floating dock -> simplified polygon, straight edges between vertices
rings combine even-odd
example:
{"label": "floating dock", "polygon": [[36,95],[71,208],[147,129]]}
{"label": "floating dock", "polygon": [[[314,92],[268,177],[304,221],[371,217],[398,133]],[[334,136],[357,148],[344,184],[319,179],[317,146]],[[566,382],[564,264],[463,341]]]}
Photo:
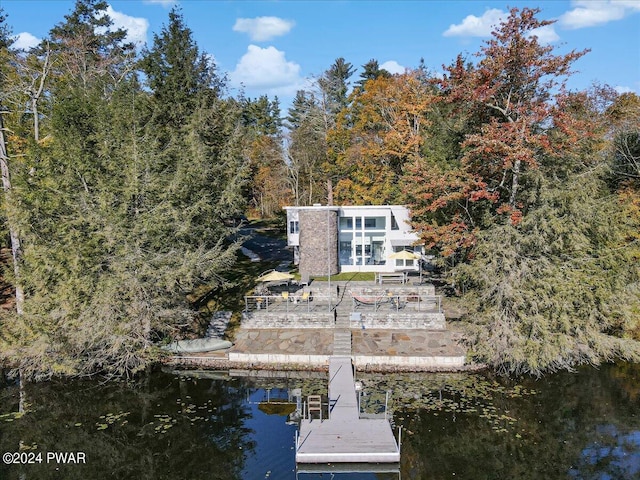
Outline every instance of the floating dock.
{"label": "floating dock", "polygon": [[341,356],[331,356],[329,363],[329,419],[305,419],[301,421],[299,433],[296,440],[296,462],[303,464],[332,463],[400,463],[400,449],[387,419],[370,419],[360,418],[351,357]]}

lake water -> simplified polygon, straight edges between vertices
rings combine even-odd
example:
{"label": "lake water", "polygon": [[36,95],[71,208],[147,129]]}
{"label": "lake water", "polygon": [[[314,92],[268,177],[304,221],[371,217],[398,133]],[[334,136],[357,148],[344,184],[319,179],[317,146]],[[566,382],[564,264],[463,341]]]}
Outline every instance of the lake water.
{"label": "lake water", "polygon": [[13,384],[0,386],[0,453],[23,452],[8,459],[31,464],[0,464],[0,479],[320,479],[627,479],[640,478],[640,366],[620,364],[563,373],[517,383],[502,382],[483,374],[435,374],[357,375],[367,394],[361,398],[363,409],[372,412],[384,409],[385,392],[391,392],[389,411],[395,428],[402,426],[402,455],[399,471],[384,473],[304,473],[296,470],[294,458],[295,422],[288,422],[290,393],[299,388],[303,396],[326,392],[326,377],[261,379],[237,377],[215,372],[157,372],[136,383],[101,383],[97,381],[57,381],[25,386],[22,402],[27,412],[20,416],[20,390]]}

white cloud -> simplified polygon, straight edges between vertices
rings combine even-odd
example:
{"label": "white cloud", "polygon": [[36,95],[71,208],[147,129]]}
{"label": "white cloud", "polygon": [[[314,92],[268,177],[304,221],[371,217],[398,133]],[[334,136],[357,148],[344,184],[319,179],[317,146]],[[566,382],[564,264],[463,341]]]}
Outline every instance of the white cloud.
{"label": "white cloud", "polygon": [[613,88],[618,94],[631,93],[635,93],[635,90],[629,87],[623,86],[617,86]]}
{"label": "white cloud", "polygon": [[395,61],[393,60],[389,60],[391,61],[387,61],[380,65],[380,68],[386,70],[390,73],[393,74],[401,74],[405,72],[406,68]]}
{"label": "white cloud", "polygon": [[12,44],[12,48],[23,50],[27,51],[36,46],[42,41],[33,35],[27,32],[22,32],[17,35],[14,43]]}
{"label": "white cloud", "polygon": [[445,36],[461,36],[484,37],[489,37],[493,29],[499,25],[503,20],[507,18],[508,14],[500,9],[488,9],[480,18],[473,15],[469,15],[465,17],[461,24],[457,25],[453,24],[442,34]]}
{"label": "white cloud", "polygon": [[619,20],[633,13],[640,12],[640,3],[636,0],[579,0],[571,3],[576,7],[560,16],[559,21],[565,28],[576,29],[594,26],[604,24],[612,21]]}
{"label": "white cloud", "polygon": [[[105,12],[111,19],[113,23],[113,28],[117,29],[121,28],[127,31],[127,35],[126,40],[137,44],[142,44],[146,42],[147,31],[149,27],[148,19],[129,16],[121,12],[115,11],[109,4]],[[13,45],[14,48],[27,50],[39,44],[41,40],[27,32],[21,32],[17,37]]]}
{"label": "white cloud", "polygon": [[300,65],[286,60],[285,53],[272,46],[265,48],[250,44],[246,53],[242,56],[235,69],[230,75],[231,83],[237,87],[243,86],[249,89],[266,89],[275,92],[295,91],[304,81],[300,76]]}
{"label": "white cloud", "polygon": [[106,14],[110,17],[113,22],[113,27],[117,29],[121,28],[127,31],[127,35],[126,40],[137,44],[142,44],[146,43],[147,31],[149,27],[149,21],[144,18],[129,16],[123,13],[115,11],[109,4],[106,10]]}
{"label": "white cloud", "polygon": [[286,34],[293,28],[294,22],[275,17],[269,16],[267,17],[245,18],[238,18],[233,28],[233,31],[248,33],[252,41],[266,41],[278,36]]}
{"label": "white cloud", "polygon": [[553,42],[559,40],[559,36],[556,32],[553,25],[546,25],[530,31],[529,36],[534,36],[538,37],[538,42],[541,44],[548,44]]}
{"label": "white cloud", "polygon": [[170,7],[178,3],[178,0],[144,0],[144,3],[149,4],[159,4],[166,8]]}

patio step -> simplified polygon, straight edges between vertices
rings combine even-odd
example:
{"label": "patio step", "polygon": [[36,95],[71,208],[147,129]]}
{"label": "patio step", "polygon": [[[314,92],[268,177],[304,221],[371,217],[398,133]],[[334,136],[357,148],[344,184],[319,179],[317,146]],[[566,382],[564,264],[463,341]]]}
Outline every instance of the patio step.
{"label": "patio step", "polygon": [[347,329],[335,329],[334,334],[333,355],[342,356],[351,356],[351,332]]}
{"label": "patio step", "polygon": [[342,312],[338,312],[335,325],[336,329],[344,329],[348,330],[350,327],[350,318],[348,313]]}

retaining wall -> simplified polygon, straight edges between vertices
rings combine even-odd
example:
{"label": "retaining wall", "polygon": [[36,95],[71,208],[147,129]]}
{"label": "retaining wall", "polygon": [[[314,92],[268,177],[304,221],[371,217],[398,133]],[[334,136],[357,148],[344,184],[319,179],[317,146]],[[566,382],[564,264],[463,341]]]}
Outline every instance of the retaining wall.
{"label": "retaining wall", "polygon": [[303,328],[334,328],[334,312],[264,312],[243,312],[241,322],[242,328],[253,328],[257,329],[282,328],[292,329]]}
{"label": "retaining wall", "polygon": [[[353,360],[355,367],[364,370],[377,367],[397,367],[413,369],[432,369],[455,370],[463,368],[465,364],[465,356],[418,356],[354,355]],[[330,357],[326,355],[278,354],[254,353],[245,353],[229,352],[229,362],[250,364],[292,365],[318,367],[327,365]]]}
{"label": "retaining wall", "polygon": [[436,330],[446,330],[445,313],[428,313],[424,312],[420,313],[390,312],[355,312],[350,315],[350,328],[354,329],[363,328],[388,329],[413,329]]}
{"label": "retaining wall", "polygon": [[358,368],[365,370],[372,367],[378,367],[382,366],[387,367],[391,366],[419,368],[430,368],[455,369],[462,368],[465,363],[465,356],[385,356],[363,355],[353,355],[354,365]]}

